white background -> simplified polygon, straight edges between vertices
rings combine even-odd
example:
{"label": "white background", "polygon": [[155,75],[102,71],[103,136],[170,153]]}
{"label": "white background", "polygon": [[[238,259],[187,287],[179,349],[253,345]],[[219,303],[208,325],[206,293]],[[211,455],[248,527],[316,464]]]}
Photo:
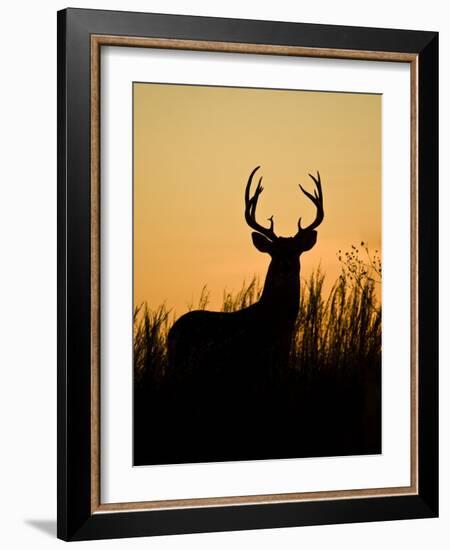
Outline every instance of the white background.
{"label": "white background", "polygon": [[[26,547],[47,548],[63,544],[55,539],[56,493],[56,10],[66,6],[62,3],[50,0],[44,4],[25,2],[2,9],[2,85],[0,89],[1,158],[0,167],[0,226],[2,261],[0,292],[0,329],[2,380],[0,386],[1,451],[0,460],[0,509],[2,546],[11,549]],[[415,550],[423,547],[446,548],[450,534],[450,477],[447,465],[450,461],[449,401],[446,394],[449,386],[449,352],[441,345],[441,519],[365,524],[299,528],[249,532],[195,535],[87,543],[83,547],[106,545],[110,548],[136,547],[179,548],[279,547],[283,548],[316,547],[376,549],[401,545]],[[440,31],[440,92],[442,99],[450,96],[450,53],[449,22],[444,3],[438,0],[414,1],[404,4],[380,0],[373,11],[359,1],[304,3],[277,1],[211,3],[191,0],[187,2],[171,0],[147,2],[109,0],[77,3],[78,7],[101,8],[324,23],[435,30]],[[449,204],[449,187],[441,183],[441,279],[448,272],[449,218],[443,208]],[[450,146],[448,101],[441,101],[441,182],[449,182],[450,172],[447,152]],[[449,329],[446,310],[449,306],[449,289],[441,288],[441,340],[445,343]]]}

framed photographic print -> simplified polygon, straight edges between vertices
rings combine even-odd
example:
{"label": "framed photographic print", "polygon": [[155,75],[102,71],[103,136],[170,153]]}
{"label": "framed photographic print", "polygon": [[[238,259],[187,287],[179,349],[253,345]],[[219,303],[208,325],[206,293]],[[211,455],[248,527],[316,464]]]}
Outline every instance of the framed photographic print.
{"label": "framed photographic print", "polygon": [[431,517],[438,515],[437,271],[438,131],[438,34],[430,32],[74,9],[58,12],[58,331],[58,537],[73,540]]}

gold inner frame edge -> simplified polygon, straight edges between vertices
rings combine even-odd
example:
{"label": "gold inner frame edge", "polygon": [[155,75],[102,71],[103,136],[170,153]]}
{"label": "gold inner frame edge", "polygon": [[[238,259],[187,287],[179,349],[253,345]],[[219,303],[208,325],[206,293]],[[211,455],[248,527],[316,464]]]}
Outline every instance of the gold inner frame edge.
{"label": "gold inner frame edge", "polygon": [[[135,37],[93,34],[91,38],[90,73],[90,125],[91,233],[91,402],[91,513],[100,513],[139,510],[152,510],[291,502],[413,495],[418,494],[418,300],[418,111],[418,55],[409,53],[321,48],[243,43]],[[197,498],[111,503],[101,503],[100,390],[100,196],[101,189],[100,170],[100,88],[101,84],[100,59],[101,46],[138,47],[271,55],[401,62],[410,64],[410,107],[411,193],[410,198],[411,216],[411,347],[410,430],[410,476],[411,482],[410,486],[330,491]]]}

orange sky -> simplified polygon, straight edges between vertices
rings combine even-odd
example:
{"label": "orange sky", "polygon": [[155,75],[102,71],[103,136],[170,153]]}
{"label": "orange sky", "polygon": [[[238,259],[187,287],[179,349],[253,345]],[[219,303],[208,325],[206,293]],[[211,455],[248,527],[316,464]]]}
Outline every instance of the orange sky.
{"label": "orange sky", "polygon": [[301,277],[306,277],[320,263],[330,283],[339,275],[341,269],[335,253],[367,240],[373,249],[381,250],[381,95],[134,83],[134,299],[136,306],[146,300],[151,308],[164,302],[179,315],[185,312],[189,303],[197,300],[205,283],[211,292],[210,309],[219,309],[224,289],[237,290],[256,273],[263,283],[270,257],[257,251],[251,241],[251,230],[244,221],[244,189],[249,173],[260,164],[264,190],[258,202],[257,219],[264,224],[270,215],[274,215],[276,234],[289,237],[295,233],[298,217],[302,216],[304,226],[316,215],[313,205],[298,189],[298,182],[311,191],[314,185],[307,174],[320,171],[324,196],[325,218],[318,231],[318,242],[312,250],[302,255]]}

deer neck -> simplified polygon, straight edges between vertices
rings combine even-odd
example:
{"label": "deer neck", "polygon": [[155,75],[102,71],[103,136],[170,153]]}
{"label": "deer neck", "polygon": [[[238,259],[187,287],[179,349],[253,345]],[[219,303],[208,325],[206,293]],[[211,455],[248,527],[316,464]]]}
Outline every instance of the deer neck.
{"label": "deer neck", "polygon": [[260,305],[268,309],[270,313],[278,323],[285,321],[289,323],[294,323],[298,314],[300,294],[300,263],[299,259],[289,270],[282,269],[279,261],[272,259],[269,266],[260,300],[259,301]]}

